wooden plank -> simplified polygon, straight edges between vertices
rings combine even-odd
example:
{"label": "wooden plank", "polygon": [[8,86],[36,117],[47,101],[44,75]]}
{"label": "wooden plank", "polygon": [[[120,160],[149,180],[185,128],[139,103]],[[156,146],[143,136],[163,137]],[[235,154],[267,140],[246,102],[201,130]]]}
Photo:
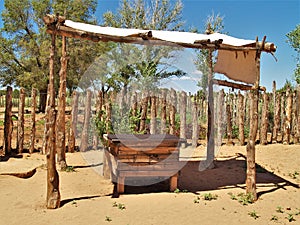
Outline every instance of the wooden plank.
{"label": "wooden plank", "polygon": [[170,177],[179,172],[177,171],[179,170],[171,170],[167,171],[121,171],[119,172],[119,176],[130,177],[148,177],[146,176],[153,177],[151,176],[160,177]]}
{"label": "wooden plank", "polygon": [[118,162],[117,166],[117,170],[120,171],[160,171],[168,171],[173,170],[171,171],[178,170],[179,168],[179,163],[174,162],[172,163],[160,163],[156,164],[142,163],[124,163]]}
{"label": "wooden plank", "polygon": [[170,191],[173,192],[177,189],[178,177],[178,173],[174,175],[170,178]]}

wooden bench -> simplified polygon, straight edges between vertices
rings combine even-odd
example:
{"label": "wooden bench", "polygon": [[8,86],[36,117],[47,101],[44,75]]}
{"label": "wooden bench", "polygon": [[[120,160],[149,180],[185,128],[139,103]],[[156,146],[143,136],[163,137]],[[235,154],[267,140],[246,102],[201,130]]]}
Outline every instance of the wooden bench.
{"label": "wooden bench", "polygon": [[173,135],[142,135],[144,134],[130,135],[125,134],[119,135],[113,135],[109,134],[104,136],[107,141],[107,147],[105,151],[105,155],[109,169],[111,178],[116,185],[117,193],[124,193],[125,177],[170,177],[170,191],[174,191],[177,187],[178,174],[179,170],[179,148],[182,143],[186,142],[185,140]]}

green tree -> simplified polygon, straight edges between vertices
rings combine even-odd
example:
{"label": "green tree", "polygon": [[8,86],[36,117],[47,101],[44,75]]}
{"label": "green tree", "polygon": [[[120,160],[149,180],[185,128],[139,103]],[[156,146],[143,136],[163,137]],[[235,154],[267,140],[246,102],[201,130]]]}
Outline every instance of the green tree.
{"label": "green tree", "polygon": [[[209,54],[209,50],[205,49],[201,49],[198,51],[197,49],[197,60],[196,58],[195,63],[196,65],[198,70],[202,72],[202,76],[201,79],[197,85],[201,87],[205,94],[207,94],[208,80],[209,68],[208,61]],[[205,25],[204,30],[206,34],[217,33],[215,32],[222,33],[224,30],[224,25],[223,20],[225,19],[218,14],[217,15],[211,14],[213,15],[209,15],[206,21]],[[213,65],[214,65],[216,61],[216,57],[213,53]]]}
{"label": "green tree", "polygon": [[294,74],[296,82],[299,84],[300,84],[300,24],[298,24],[294,30],[290,32],[286,35],[288,39],[287,41],[290,45],[295,50],[297,55],[296,56],[296,61],[297,61],[296,65],[296,69],[294,70]]}
{"label": "green tree", "polygon": [[[69,19],[81,22],[96,23],[94,16],[97,4],[96,0],[81,0],[83,1],[69,0],[65,1],[59,0],[25,0],[21,2],[17,0],[5,0],[5,8],[2,13],[3,25],[1,29],[0,44],[0,80],[2,85],[12,85],[21,86],[30,89],[34,87],[39,90],[41,99],[39,108],[42,112],[45,108],[45,104],[49,70],[48,63],[49,57],[50,35],[46,33],[46,28],[42,19],[48,13],[64,15]],[[84,72],[95,57],[106,49],[104,44],[99,44],[91,42],[87,42],[80,40],[68,39],[68,52],[70,59],[68,64],[67,87],[71,90],[75,88]],[[60,51],[58,51],[56,62],[57,67],[56,72],[58,75]],[[56,46],[60,46],[60,40]]]}
{"label": "green tree", "polygon": [[[139,83],[148,84],[140,86],[149,86],[149,84],[154,84],[161,79],[174,75],[180,76],[185,74],[182,71],[170,69],[168,63],[163,63],[163,59],[171,59],[174,55],[174,51],[178,50],[177,48],[169,47],[142,46],[123,44],[117,44],[115,48],[110,53],[112,56],[111,71],[110,76],[115,78],[115,85],[126,88],[132,80],[138,79]],[[173,31],[181,29],[183,23],[181,14],[183,6],[181,1],[177,1],[173,4],[168,0],[157,0],[153,1],[135,0],[123,0],[121,3],[119,8],[116,13],[109,11],[103,15],[104,23],[105,26],[111,26],[121,28],[133,28],[149,30],[169,30]]]}

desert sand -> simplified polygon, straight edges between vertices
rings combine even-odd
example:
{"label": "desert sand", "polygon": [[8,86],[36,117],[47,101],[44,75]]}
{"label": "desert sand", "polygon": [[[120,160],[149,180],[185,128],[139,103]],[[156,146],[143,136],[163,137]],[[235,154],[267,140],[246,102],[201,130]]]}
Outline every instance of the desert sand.
{"label": "desert sand", "polygon": [[[21,158],[10,158],[5,161],[0,162],[0,201],[0,224],[7,225],[20,224],[24,225],[31,224],[70,224],[74,225],[79,224],[161,225],[218,224],[300,224],[300,145],[289,145],[273,144],[265,146],[257,146],[256,156],[258,167],[257,172],[257,190],[259,198],[254,204],[243,205],[236,200],[232,200],[232,196],[238,197],[238,193],[245,193],[246,162],[242,155],[246,155],[246,147],[232,146],[222,146],[219,150],[216,160],[214,169],[199,171],[199,160],[185,161],[179,177],[178,190],[172,193],[168,192],[168,181],[163,181],[159,184],[148,187],[125,187],[125,193],[118,198],[112,198],[113,186],[109,180],[105,180],[101,175],[101,150],[89,152],[85,154],[78,152],[71,154],[67,153],[67,163],[74,168],[73,172],[59,171],[60,181],[61,205],[59,209],[52,210],[46,209],[46,157],[37,153],[31,155],[24,153]],[[20,178],[6,174],[30,171],[37,167],[35,174],[28,178]],[[216,198],[210,201],[203,198],[210,194]]]}

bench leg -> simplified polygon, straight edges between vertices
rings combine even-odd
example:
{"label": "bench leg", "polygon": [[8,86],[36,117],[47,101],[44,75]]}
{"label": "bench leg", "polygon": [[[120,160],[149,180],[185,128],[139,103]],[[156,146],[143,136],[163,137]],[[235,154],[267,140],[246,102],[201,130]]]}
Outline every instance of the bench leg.
{"label": "bench leg", "polygon": [[125,177],[118,176],[120,177],[118,177],[117,188],[117,192],[120,193],[124,193],[124,188],[125,190],[124,186],[125,188]]}
{"label": "bench leg", "polygon": [[177,189],[178,175],[178,173],[174,175],[170,178],[170,191],[173,192]]}

